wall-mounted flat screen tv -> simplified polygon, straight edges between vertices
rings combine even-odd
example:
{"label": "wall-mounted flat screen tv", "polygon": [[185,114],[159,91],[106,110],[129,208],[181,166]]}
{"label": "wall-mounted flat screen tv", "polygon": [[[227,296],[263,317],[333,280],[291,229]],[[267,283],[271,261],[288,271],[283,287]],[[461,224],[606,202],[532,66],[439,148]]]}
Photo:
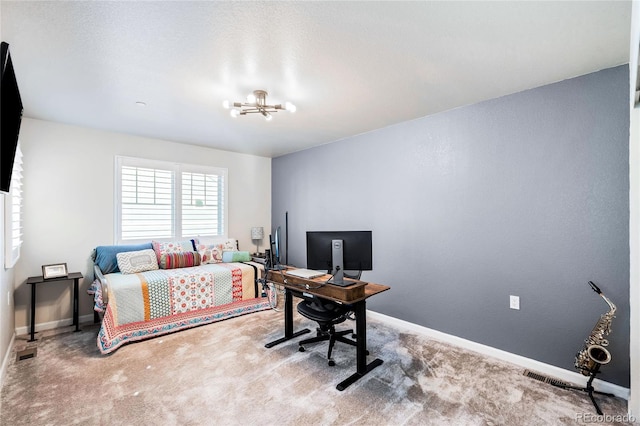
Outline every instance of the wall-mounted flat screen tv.
{"label": "wall-mounted flat screen tv", "polygon": [[13,167],[23,111],[23,107],[13,66],[9,50],[9,45],[5,42],[1,42],[1,49],[2,72],[0,84],[0,95],[1,99],[0,112],[0,191],[5,192],[9,192]]}

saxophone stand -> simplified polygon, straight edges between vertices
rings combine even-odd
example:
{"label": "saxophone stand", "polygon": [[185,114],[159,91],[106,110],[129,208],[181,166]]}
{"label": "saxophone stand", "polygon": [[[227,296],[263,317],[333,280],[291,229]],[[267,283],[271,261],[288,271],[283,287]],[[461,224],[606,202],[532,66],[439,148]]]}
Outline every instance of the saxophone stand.
{"label": "saxophone stand", "polygon": [[581,387],[552,383],[556,386],[564,389],[568,389],[582,391],[587,392],[595,408],[598,415],[603,415],[603,413],[599,407],[594,397],[594,393],[595,394],[603,395],[611,397],[615,397],[614,394],[597,391],[593,387],[592,383],[599,371],[601,363],[596,363],[595,368],[589,370],[589,379],[587,383],[586,387]]}

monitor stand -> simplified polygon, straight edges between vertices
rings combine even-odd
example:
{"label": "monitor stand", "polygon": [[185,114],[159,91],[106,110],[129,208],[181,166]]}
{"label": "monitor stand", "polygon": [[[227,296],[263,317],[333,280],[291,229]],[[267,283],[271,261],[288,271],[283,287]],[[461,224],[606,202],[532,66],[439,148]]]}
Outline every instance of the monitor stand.
{"label": "monitor stand", "polygon": [[332,240],[332,255],[333,277],[327,282],[334,285],[342,287],[352,285],[353,283],[344,281],[343,240]]}

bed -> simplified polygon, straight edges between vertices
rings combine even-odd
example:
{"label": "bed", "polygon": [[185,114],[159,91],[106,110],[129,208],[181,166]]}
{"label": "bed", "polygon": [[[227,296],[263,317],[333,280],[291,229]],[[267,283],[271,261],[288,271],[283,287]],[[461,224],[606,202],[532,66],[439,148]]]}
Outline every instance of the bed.
{"label": "bed", "polygon": [[[114,271],[94,253],[94,272],[96,278],[88,292],[94,295],[95,311],[101,313],[102,321],[96,343],[101,353],[108,354],[125,344],[151,338],[181,330],[267,309],[269,305],[257,281],[261,265],[249,261],[241,256],[243,262],[223,262],[221,256],[211,263],[201,263],[202,259],[208,260],[203,250],[195,251],[188,250],[190,257],[200,258],[193,267],[191,262],[175,261],[173,265],[168,265],[167,256],[157,255],[159,267],[149,270],[135,271]],[[132,258],[146,252],[150,259],[160,252],[147,249],[139,250],[126,249],[130,251],[115,253]],[[115,246],[103,246],[114,252]],[[203,248],[195,242],[193,248]],[[100,253],[100,246],[95,250]],[[178,259],[185,259],[182,254]]]}

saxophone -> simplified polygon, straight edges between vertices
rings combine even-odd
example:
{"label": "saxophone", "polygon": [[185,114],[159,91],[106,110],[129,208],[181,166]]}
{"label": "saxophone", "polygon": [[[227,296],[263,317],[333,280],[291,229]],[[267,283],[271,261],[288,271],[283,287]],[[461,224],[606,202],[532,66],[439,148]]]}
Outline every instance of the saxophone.
{"label": "saxophone", "polygon": [[609,311],[601,315],[590,334],[585,340],[583,348],[576,354],[574,366],[584,375],[588,376],[597,371],[600,365],[609,363],[611,360],[611,354],[606,348],[608,341],[605,337],[611,332],[611,325],[613,318],[615,318],[616,307],[601,291],[591,280],[589,284],[595,292],[599,294],[609,306]]}

